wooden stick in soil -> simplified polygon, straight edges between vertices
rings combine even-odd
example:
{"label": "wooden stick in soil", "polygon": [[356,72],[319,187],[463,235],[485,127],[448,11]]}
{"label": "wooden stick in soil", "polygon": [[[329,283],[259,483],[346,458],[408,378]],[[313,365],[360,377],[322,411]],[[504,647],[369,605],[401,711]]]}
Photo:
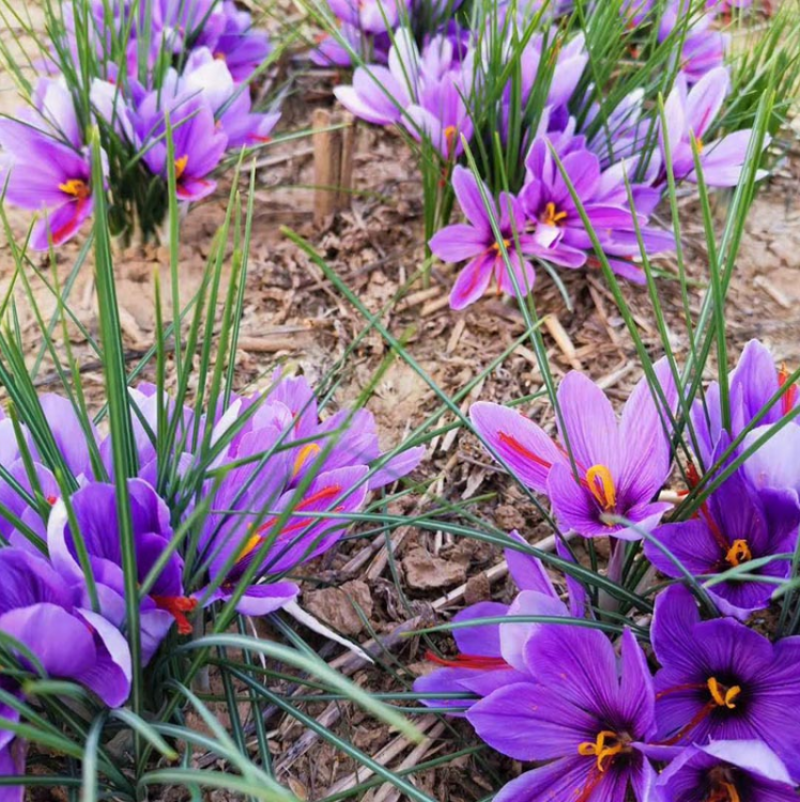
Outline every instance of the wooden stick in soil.
{"label": "wooden stick in soil", "polygon": [[331,130],[331,112],[325,109],[319,108],[314,111],[312,119],[314,158],[314,221],[316,226],[324,229],[331,225],[337,209],[341,172],[342,143],[340,130]]}
{"label": "wooden stick in soil", "polygon": [[344,128],[340,132],[340,141],[341,145],[340,160],[339,190],[337,198],[337,212],[345,211],[349,209],[352,201],[353,173],[356,128],[354,116],[348,112],[343,115]]}

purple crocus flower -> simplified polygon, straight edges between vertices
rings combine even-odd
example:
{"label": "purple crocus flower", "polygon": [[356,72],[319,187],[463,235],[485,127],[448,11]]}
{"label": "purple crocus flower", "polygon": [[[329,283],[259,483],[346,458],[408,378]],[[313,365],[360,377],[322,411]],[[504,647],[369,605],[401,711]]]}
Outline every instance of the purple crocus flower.
{"label": "purple crocus flower", "polygon": [[[774,496],[762,497],[746,479],[743,470],[739,468],[701,505],[698,516],[689,520],[663,525],[654,530],[653,537],[679,559],[685,569],[696,575],[711,575],[725,571],[751,560],[794,552],[800,524],[800,507],[796,498],[784,499]],[[741,581],[733,579],[707,589],[722,612],[744,620],[754,611],[768,606],[774,588],[770,585],[746,579]],[[684,575],[660,548],[648,541],[644,546],[646,556],[662,573],[679,579]],[[791,562],[787,559],[770,562],[752,571],[753,575],[780,578],[789,577]]]}
{"label": "purple crocus flower", "polygon": [[726,34],[712,29],[714,13],[695,14],[691,20],[686,19],[690,12],[691,0],[672,0],[666,6],[659,24],[658,40],[661,44],[671,36],[682,40],[682,48],[678,58],[682,70],[689,84],[696,83],[712,70],[723,66],[725,54],[729,45],[729,38]]}
{"label": "purple crocus flower", "polygon": [[74,236],[93,211],[91,154],[84,144],[79,123],[69,91],[58,81],[43,78],[38,82],[33,98],[33,108],[19,112],[16,119],[0,119],[0,181],[7,182],[6,199],[21,208],[43,212],[43,217],[34,225],[30,245],[37,250],[47,250],[50,241],[57,246]]}
{"label": "purple crocus flower", "polygon": [[253,28],[252,16],[249,11],[239,9],[233,0],[224,0],[220,9],[211,13],[212,24],[204,26],[196,43],[198,47],[207,46],[212,50],[214,58],[224,62],[235,81],[240,82],[248,80],[256,69],[262,65],[272,52],[272,48],[267,32]]}
{"label": "purple crocus flower", "polygon": [[334,15],[343,22],[368,33],[379,33],[393,30],[401,20],[401,15],[408,12],[408,0],[362,0],[358,2],[354,0],[327,0]]}
{"label": "purple crocus flower", "polygon": [[[625,525],[606,522],[603,515],[619,515],[646,531],[655,527],[671,505],[653,500],[669,476],[671,463],[670,444],[665,428],[669,414],[654,397],[645,377],[640,380],[625,405],[620,422],[603,390],[581,373],[572,371],[562,381],[558,391],[560,442],[555,442],[536,424],[516,410],[487,402],[474,403],[470,411],[470,419],[478,434],[494,455],[503,460],[522,484],[549,496],[554,512],[564,531],[573,530],[586,538],[606,535],[629,540],[641,537],[636,530]],[[660,360],[653,366],[669,408],[674,408],[678,398],[667,360]]]}
{"label": "purple crocus flower", "polygon": [[[388,68],[376,63],[357,68],[354,73],[352,86],[341,86],[333,89],[337,99],[354,115],[374,124],[387,125],[407,120],[407,109],[413,104],[419,105],[423,88],[458,83],[461,65],[457,58],[457,49],[449,37],[438,35],[427,42],[420,53],[410,32],[404,28],[398,30],[388,56]],[[452,109],[453,100],[449,99],[440,116],[440,122],[450,116],[454,116]],[[430,114],[436,114],[437,109],[432,106],[433,98],[429,98],[425,107]]]}
{"label": "purple crocus flower", "polygon": [[687,747],[661,774],[656,783],[656,802],[797,802],[796,787],[781,759],[762,740],[730,740],[713,742],[706,745]]}
{"label": "purple crocus flower", "polygon": [[[468,709],[480,698],[505,685],[530,680],[531,672],[525,660],[524,643],[541,625],[530,623],[512,623],[505,624],[477,624],[473,627],[455,628],[453,634],[459,653],[453,660],[442,659],[428,652],[426,658],[442,667],[414,681],[414,690],[420,693],[473,693],[477,699],[443,699],[423,700],[423,705],[451,707],[454,715],[460,715],[462,710]],[[505,549],[505,557],[511,574],[520,591],[510,606],[494,602],[479,602],[456,614],[452,620],[457,623],[484,618],[505,616],[511,619],[515,616],[583,616],[585,606],[585,592],[579,584],[567,580],[569,604],[563,603],[542,562],[537,558],[513,549]],[[568,550],[558,540],[560,557],[570,559]],[[523,544],[525,540],[515,531],[509,535]]]}
{"label": "purple crocus flower", "polygon": [[[709,71],[690,89],[685,75],[680,72],[665,105],[666,133],[671,153],[673,173],[676,179],[697,182],[692,141],[693,135],[699,150],[704,181],[708,186],[727,187],[735,186],[740,178],[753,132],[749,129],[736,131],[711,142],[706,142],[706,136],[730,90],[730,77],[726,68],[719,67]],[[661,182],[666,181],[666,175],[662,174]],[[662,128],[662,151],[664,133]]]}
{"label": "purple crocus flower", "polygon": [[[73,680],[82,684],[92,691],[108,706],[117,707],[126,702],[130,690],[131,672],[130,655],[126,641],[117,627],[84,605],[79,588],[57,573],[45,559],[22,550],[11,547],[0,550],[0,575],[3,592],[0,598],[0,631],[10,636],[26,647],[49,677]],[[27,658],[20,656],[21,663],[36,672],[35,666],[28,665]]]}
{"label": "purple crocus flower", "polygon": [[280,116],[280,112],[274,111],[267,114],[251,113],[251,101],[248,86],[237,86],[225,62],[215,58],[208,48],[198,48],[190,54],[182,74],[177,82],[178,92],[190,96],[201,95],[209,104],[219,125],[228,138],[227,147],[233,149],[256,145],[267,141]]}
{"label": "purple crocus flower", "polygon": [[[776,368],[773,357],[768,348],[755,339],[747,343],[735,368],[730,374],[728,379],[731,415],[731,437],[737,437],[764,411],[763,417],[759,418],[759,424],[765,426],[773,425],[795,409],[800,401],[797,386],[788,382],[789,372],[786,367]],[[691,418],[698,446],[698,456],[706,469],[713,464],[713,453],[724,434],[719,382],[712,382],[706,390],[704,402],[698,400],[693,405]],[[779,394],[778,400],[769,407],[771,399]],[[794,417],[793,424],[800,424],[800,419]]]}
{"label": "purple crocus flower", "polygon": [[[629,206],[625,178],[625,163],[619,163],[602,172],[599,158],[585,147],[582,138],[576,138],[570,145],[562,149],[561,160],[562,166],[604,251],[608,254],[611,268],[617,273],[637,283],[644,283],[643,271],[631,261],[639,252],[634,213]],[[535,139],[526,158],[526,182],[520,195],[526,215],[535,228],[533,237],[541,249],[546,249],[545,259],[565,267],[578,268],[588,263],[596,264],[593,244],[568,185],[551,151],[547,136],[540,136]],[[647,229],[647,216],[638,213],[637,217],[645,247],[651,252],[671,247],[673,238]],[[633,184],[634,199],[642,189],[647,197],[647,211],[652,211],[652,191]]]}
{"label": "purple crocus flower", "polygon": [[[0,776],[24,776],[27,753],[27,742],[14,736],[11,731],[5,731],[1,740],[9,739],[0,748]],[[0,802],[23,802],[26,790],[26,786],[9,786],[0,786]],[[8,710],[3,709],[0,714],[5,718],[17,721],[20,715],[9,708]]]}
{"label": "purple crocus flower", "polygon": [[800,705],[800,689],[797,684],[797,673],[800,666],[800,637],[785,638],[773,644],[765,637],[730,618],[702,621],[692,594],[683,586],[672,586],[657,596],[651,635],[654,650],[661,667],[655,677],[658,742],[669,745],[698,744],[726,740],[761,740],[773,749],[786,764],[791,775],[800,772],[800,732],[792,719]]}
{"label": "purple crocus flower", "polygon": [[541,627],[524,645],[524,656],[534,675],[531,681],[503,686],[471,707],[466,716],[481,738],[498,751],[519,761],[553,761],[527,772],[504,786],[494,798],[498,802],[538,802],[546,799],[588,802],[624,802],[632,795],[640,802],[651,802],[648,793],[656,774],[640,749],[656,732],[653,685],[645,656],[629,630],[622,635],[621,657],[616,656],[613,645],[602,632],[582,627],[550,624]]}
{"label": "purple crocus flower", "polygon": [[[178,199],[188,201],[196,201],[210,195],[216,187],[216,182],[208,178],[218,165],[227,147],[228,137],[216,124],[213,111],[208,102],[201,96],[175,98],[170,103],[169,117],[173,140]],[[143,100],[138,110],[136,124],[138,137],[144,152],[143,160],[152,173],[167,179],[166,110],[160,106],[162,95],[161,90],[154,90]]]}
{"label": "purple crocus flower", "polygon": [[[115,486],[109,484],[93,483],[80,488],[71,498],[70,502],[87,551],[97,587],[101,614],[120,627],[125,619],[125,591]],[[140,616],[143,662],[148,663],[175,620],[182,635],[191,632],[191,624],[185,616],[196,607],[196,602],[185,596],[182,583],[183,559],[173,553],[146,597],[142,600]],[[143,582],[154,565],[167,548],[172,534],[167,507],[150,485],[139,479],[130,479],[128,485],[137,561],[138,581]],[[88,592],[84,575],[79,563],[74,538],[63,501],[59,500],[53,507],[48,521],[47,542],[52,563],[58,572],[76,584],[84,595],[83,604],[88,605]]]}
{"label": "purple crocus flower", "polygon": [[[499,292],[527,295],[533,287],[535,275],[532,265],[525,257],[545,250],[537,247],[535,240],[525,232],[525,221],[521,203],[516,197],[502,192],[496,202],[484,183],[482,195],[478,181],[469,170],[459,165],[453,170],[452,183],[455,194],[468,223],[450,225],[439,231],[430,241],[431,251],[441,259],[452,262],[470,260],[460,273],[451,291],[450,304],[453,309],[462,309],[479,299],[487,290],[494,278]],[[515,287],[491,224],[492,216],[496,221],[510,264],[514,269],[518,291]],[[486,208],[487,201],[493,207],[491,214]]]}
{"label": "purple crocus flower", "polygon": [[[349,524],[348,514],[360,509],[366,495],[366,467],[336,469],[318,475],[298,502],[295,489],[285,492],[270,505],[269,500],[285,482],[288,462],[283,461],[284,477],[277,472],[263,480],[259,477],[253,481],[253,465],[234,469],[219,490],[212,508],[217,511],[206,523],[200,546],[209,561],[209,575],[212,582],[224,577],[220,585],[206,600],[206,604],[231,598],[240,580],[254,559],[261,560],[256,577],[265,581],[248,587],[236,608],[244,615],[266,615],[294,601],[299,593],[297,583],[281,580],[281,576],[332,548],[341,538]],[[273,512],[254,529],[259,512],[265,508],[264,499]],[[287,509],[292,510],[283,526],[276,532],[275,527],[281,512]],[[269,540],[272,544],[264,555],[262,548]],[[263,452],[264,445],[254,446]]]}

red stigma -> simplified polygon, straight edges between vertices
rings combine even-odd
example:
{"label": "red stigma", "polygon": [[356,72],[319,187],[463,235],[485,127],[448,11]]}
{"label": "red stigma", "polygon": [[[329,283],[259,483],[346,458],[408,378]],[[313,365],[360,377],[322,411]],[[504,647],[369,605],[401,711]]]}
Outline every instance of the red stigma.
{"label": "red stigma", "polygon": [[785,388],[784,392],[781,398],[783,416],[787,414],[796,406],[798,398],[798,389],[797,385],[789,382],[790,373],[784,362],[778,372],[778,383],[780,388]]}
{"label": "red stigma", "polygon": [[535,463],[548,470],[552,467],[552,463],[547,462],[524,446],[514,437],[503,432],[499,432],[499,438],[502,443],[518,455]]}
{"label": "red stigma", "polygon": [[153,595],[152,598],[158,608],[165,610],[171,614],[175,619],[179,634],[183,635],[187,635],[191,633],[193,628],[191,623],[186,616],[186,613],[190,613],[196,608],[198,603],[197,599],[189,597],[174,597]]}
{"label": "red stigma", "polygon": [[425,659],[438,665],[450,668],[462,668],[479,670],[507,669],[512,667],[501,657],[495,657],[464,654],[458,654],[454,659],[447,659],[439,657],[429,650],[425,654]]}
{"label": "red stigma", "polygon": [[58,499],[58,497],[54,495],[50,495],[46,497],[46,500],[49,505],[53,506],[57,503]]}

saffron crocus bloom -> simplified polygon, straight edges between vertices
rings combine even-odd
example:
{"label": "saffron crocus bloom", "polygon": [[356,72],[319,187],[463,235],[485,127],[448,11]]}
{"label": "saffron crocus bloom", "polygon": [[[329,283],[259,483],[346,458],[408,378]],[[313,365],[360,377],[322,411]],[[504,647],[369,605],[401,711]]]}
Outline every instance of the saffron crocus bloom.
{"label": "saffron crocus bloom", "polygon": [[[109,484],[93,483],[82,487],[71,497],[70,502],[87,552],[97,588],[101,614],[120,627],[125,619],[125,589],[115,487]],[[182,635],[191,632],[191,625],[185,615],[196,607],[196,602],[184,595],[182,583],[183,560],[174,552],[141,602],[140,618],[143,661],[148,663],[175,620]],[[130,479],[128,485],[139,583],[144,582],[153,566],[166,550],[172,534],[167,506],[147,483],[138,479]],[[58,500],[50,515],[47,531],[47,541],[52,562],[57,571],[79,586],[84,596],[83,604],[88,605],[88,589],[78,558],[74,537],[63,501]]]}
{"label": "saffron crocus bloom", "polygon": [[[129,696],[131,675],[130,655],[126,641],[117,627],[103,617],[84,606],[79,588],[57,572],[45,559],[12,547],[0,549],[0,576],[3,592],[0,596],[0,631],[10,636],[26,647],[49,677],[72,680],[83,684],[110,707],[123,705]],[[36,673],[36,666],[28,664],[27,657],[19,656],[21,663]]]}
{"label": "saffron crocus bloom", "polygon": [[[242,493],[249,480],[237,468],[218,493],[213,507],[221,511],[210,519],[201,538],[201,548],[210,561],[209,577],[219,587],[204,599],[206,603],[230,599],[253,560],[259,560],[259,566],[252,584],[247,587],[237,606],[239,612],[246,615],[266,615],[294,601],[300,591],[295,582],[282,580],[282,576],[333,547],[341,538],[349,524],[348,514],[359,509],[366,495],[366,467],[339,469],[320,474],[297,501],[297,491],[289,490],[270,505],[271,491],[279,486],[273,477],[261,482],[251,480],[249,489]],[[257,499],[265,499],[270,510],[264,521],[253,528],[265,510],[265,502]],[[276,529],[282,513],[289,510],[284,524]],[[228,509],[239,513],[230,516]]]}
{"label": "saffron crocus bloom", "polygon": [[[525,213],[534,229],[534,240],[550,262],[570,268],[583,267],[594,253],[594,245],[563,173],[567,175],[600,244],[608,256],[612,271],[640,284],[645,280],[642,270],[631,261],[640,252],[635,228],[638,221],[645,248],[651,252],[670,248],[673,240],[648,229],[646,215],[636,214],[629,207],[623,163],[602,171],[599,158],[585,147],[582,136],[562,148],[560,169],[551,151],[551,145],[546,136],[537,136],[526,158],[526,182],[520,195]],[[635,198],[642,188],[634,184],[631,188]]]}
{"label": "saffron crocus bloom", "polygon": [[[796,498],[781,498],[774,495],[762,497],[745,478],[743,469],[733,474],[702,504],[698,516],[685,521],[663,525],[654,530],[653,537],[679,559],[684,569],[696,575],[711,575],[729,570],[743,563],[780,554],[792,554],[797,543],[800,509]],[[734,579],[709,587],[708,591],[722,612],[744,620],[755,610],[768,606],[774,586],[745,578],[741,580]],[[681,579],[684,573],[653,542],[647,542],[644,548],[648,558],[663,574]],[[785,560],[774,560],[752,571],[751,575],[781,578],[789,577],[791,562],[788,556]]]}
{"label": "saffron crocus bloom", "polygon": [[[212,108],[204,98],[183,96],[170,101],[169,120],[172,132],[175,160],[174,164],[178,199],[188,201],[197,201],[211,194],[216,187],[216,182],[209,177],[218,165],[227,147],[228,136],[217,127]],[[166,180],[168,174],[166,137],[167,131],[166,110],[160,106],[161,92],[157,90],[150,93],[141,103],[137,116],[137,133],[144,152],[143,159],[150,171]]]}
{"label": "saffron crocus bloom", "polygon": [[519,761],[553,761],[527,772],[506,785],[494,798],[496,802],[539,802],[546,799],[621,802],[633,796],[640,802],[652,802],[646,794],[656,775],[640,748],[656,733],[653,685],[645,657],[630,631],[624,632],[619,659],[607,637],[599,631],[575,626],[550,624],[540,627],[525,643],[524,656],[533,673],[532,681],[505,685],[474,705],[466,715],[480,737],[498,751]]}
{"label": "saffron crocus bloom", "polygon": [[334,15],[342,21],[368,33],[379,33],[393,30],[399,24],[401,11],[407,4],[406,0],[362,0],[358,2],[354,0],[328,0],[330,8]]}
{"label": "saffron crocus bloom", "polygon": [[795,786],[783,762],[762,740],[732,740],[728,741],[716,741],[706,745],[688,747],[662,772],[657,781],[655,802],[752,802],[796,802],[797,796]]}
{"label": "saffron crocus bloom", "polygon": [[[601,389],[583,374],[573,371],[564,378],[558,390],[558,414],[559,441],[555,442],[538,426],[518,411],[488,401],[472,404],[470,419],[476,431],[493,455],[503,461],[517,479],[530,488],[548,495],[563,531],[573,530],[586,537],[607,535],[625,539],[639,539],[636,529],[604,520],[605,515],[614,515],[627,519],[639,529],[651,530],[671,505],[653,500],[669,476],[671,461],[669,439],[666,434],[669,416],[661,401],[655,399],[644,376],[635,387],[623,410],[622,419],[618,421],[610,402]],[[672,376],[666,359],[653,365],[669,409],[674,408],[677,398]]]}
{"label": "saffron crocus bloom", "polygon": [[[694,14],[690,9],[691,0],[672,0],[666,6],[659,25],[658,41],[663,44],[672,34],[677,44],[682,41],[682,47],[678,57],[680,67],[689,83],[696,83],[713,69],[722,67],[729,42],[729,37],[721,32],[712,29],[713,13]],[[685,20],[690,12],[694,15],[690,21]]]}
{"label": "saffron crocus bloom", "polygon": [[[454,628],[453,633],[459,653],[453,660],[442,659],[428,653],[427,658],[443,667],[415,680],[414,690],[420,693],[473,693],[476,699],[433,699],[422,703],[437,707],[452,707],[457,716],[462,709],[468,709],[480,698],[505,685],[530,680],[530,670],[525,661],[524,650],[525,642],[540,625],[529,623],[513,623],[513,616],[580,616],[584,614],[585,594],[580,584],[568,581],[569,607],[562,602],[542,562],[537,558],[513,549],[505,549],[505,556],[511,574],[520,592],[510,606],[494,602],[479,602],[453,616],[453,622],[461,625],[467,621],[492,617],[509,617],[509,623],[477,624],[473,627]],[[509,535],[520,542],[525,542],[516,531]],[[567,550],[559,547],[560,556],[569,559]]]}
{"label": "saffron crocus bloom", "polygon": [[[723,187],[735,186],[740,179],[750,140],[753,133],[751,129],[736,131],[716,140],[708,142],[707,135],[730,89],[730,78],[726,68],[719,67],[708,72],[690,90],[684,74],[680,72],[665,105],[666,133],[670,149],[673,172],[676,179],[696,182],[692,135],[700,152],[700,162],[705,183],[710,186]],[[662,127],[662,150],[665,133]],[[666,175],[662,174],[661,182],[666,181]]]}
{"label": "saffron crocus bloom", "polygon": [[652,644],[661,667],[655,678],[658,742],[670,745],[694,744],[704,745],[711,741],[750,739],[763,741],[777,753],[793,775],[800,771],[800,732],[793,722],[800,704],[797,676],[800,666],[800,637],[785,638],[773,644],[765,637],[730,618],[702,621],[691,593],[682,586],[672,586],[657,597],[651,635]]}
{"label": "saffron crocus bloom", "polygon": [[[451,39],[445,36],[436,36],[419,51],[410,32],[404,28],[397,31],[388,56],[388,68],[376,63],[357,68],[354,73],[352,86],[335,87],[334,92],[338,100],[357,117],[378,125],[388,125],[400,122],[409,106],[418,102],[422,87],[455,81],[460,67],[456,60],[456,50]],[[430,108],[431,114],[437,110]]]}
{"label": "saffron crocus bloom", "polygon": [[273,50],[266,32],[253,27],[252,15],[247,10],[240,10],[232,0],[224,0],[220,9],[212,13],[212,17],[219,18],[219,22],[210,25],[211,31],[202,30],[196,44],[200,46],[207,45],[212,51],[215,59],[223,61],[236,82],[242,82],[248,80],[256,69],[264,63]]}
{"label": "saffron crocus bloom", "polygon": [[[738,437],[759,415],[759,424],[765,426],[775,424],[796,408],[800,399],[797,386],[788,381],[790,373],[785,366],[778,369],[768,348],[755,339],[747,343],[735,368],[730,374],[728,380],[731,415],[731,437]],[[713,453],[724,434],[719,382],[712,382],[706,390],[704,402],[699,400],[694,403],[691,416],[699,449],[698,455],[705,467],[711,467]],[[796,417],[793,424],[799,424],[800,420]]]}
{"label": "saffron crocus bloom", "polygon": [[177,92],[189,96],[202,95],[208,102],[220,127],[228,137],[227,148],[232,149],[256,145],[267,141],[280,116],[280,112],[274,111],[267,114],[252,113],[249,87],[236,84],[226,62],[214,57],[208,48],[202,47],[191,52],[180,78],[174,78]]}
{"label": "saffron crocus bloom", "polygon": [[[494,279],[500,292],[524,296],[532,289],[535,279],[533,267],[525,257],[540,250],[531,236],[525,233],[525,220],[520,200],[505,192],[495,201],[486,185],[476,179],[469,170],[459,165],[453,171],[452,183],[458,202],[468,223],[450,225],[439,231],[429,242],[432,252],[445,261],[454,262],[469,260],[458,276],[450,295],[450,306],[459,311],[479,299],[487,290]],[[504,257],[500,240],[514,270],[518,290],[516,290]],[[492,228],[492,216],[498,225],[500,237],[496,236]],[[492,211],[487,210],[487,202]]]}
{"label": "saffron crocus bloom", "polygon": [[84,145],[78,121],[69,91],[60,82],[49,79],[40,79],[33,97],[34,109],[21,112],[18,120],[3,118],[0,122],[0,146],[4,152],[0,156],[0,181],[7,185],[6,200],[22,208],[42,212],[42,218],[34,225],[30,245],[37,250],[47,250],[51,239],[54,245],[59,245],[74,236],[93,211],[91,154]]}

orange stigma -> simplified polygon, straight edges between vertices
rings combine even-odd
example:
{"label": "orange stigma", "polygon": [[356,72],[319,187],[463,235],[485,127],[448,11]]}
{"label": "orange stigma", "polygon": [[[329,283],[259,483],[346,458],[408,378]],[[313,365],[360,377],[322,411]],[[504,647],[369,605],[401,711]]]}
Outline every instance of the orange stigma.
{"label": "orange stigma", "polygon": [[544,213],[540,219],[540,222],[546,225],[552,226],[556,226],[568,216],[567,212],[563,211],[557,211],[554,202],[547,202]]}
{"label": "orange stigma", "polygon": [[735,567],[752,559],[752,554],[745,539],[735,539],[727,552],[725,559],[731,566]]}
{"label": "orange stigma", "polygon": [[90,189],[86,182],[80,179],[71,179],[58,185],[58,189],[69,195],[81,200],[88,198],[91,194]]}
{"label": "orange stigma", "polygon": [[586,471],[586,482],[589,490],[605,512],[610,512],[616,509],[616,492],[614,482],[610,470],[606,466],[598,464],[591,467]]}
{"label": "orange stigma", "polygon": [[[583,742],[578,745],[578,754],[585,757],[591,756],[596,758],[596,765],[599,772],[605,772],[613,761],[614,757],[622,752],[625,747],[625,743],[615,732],[608,730],[604,730],[598,734],[595,742]],[[608,764],[604,765],[605,760],[608,760]]]}
{"label": "orange stigma", "polygon": [[188,162],[188,155],[184,155],[174,160],[174,161],[175,171],[176,180],[180,180],[187,166]]}
{"label": "orange stigma", "polygon": [[[504,238],[502,242],[507,251],[511,246],[512,243],[511,240]],[[495,252],[500,253],[501,247],[499,242],[495,242],[491,247]]]}
{"label": "orange stigma", "polygon": [[294,462],[292,478],[295,478],[300,472],[308,460],[318,454],[321,450],[319,446],[313,442],[303,447],[298,454]]}
{"label": "orange stigma", "polygon": [[714,703],[718,707],[723,707],[732,710],[736,708],[736,700],[740,695],[742,690],[740,686],[736,685],[728,688],[719,683],[715,677],[710,677],[707,682],[708,689]]}
{"label": "orange stigma", "polygon": [[196,608],[198,603],[196,599],[189,597],[171,597],[154,595],[152,598],[159,609],[167,610],[175,619],[179,634],[184,635],[189,635],[192,631],[192,625],[186,616],[186,613],[190,613]]}
{"label": "orange stigma", "polygon": [[785,388],[781,399],[783,415],[786,415],[796,406],[798,398],[798,389],[797,385],[789,382],[790,373],[784,362],[778,373],[778,383],[780,388]]}

